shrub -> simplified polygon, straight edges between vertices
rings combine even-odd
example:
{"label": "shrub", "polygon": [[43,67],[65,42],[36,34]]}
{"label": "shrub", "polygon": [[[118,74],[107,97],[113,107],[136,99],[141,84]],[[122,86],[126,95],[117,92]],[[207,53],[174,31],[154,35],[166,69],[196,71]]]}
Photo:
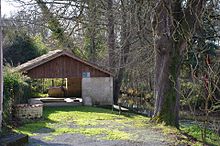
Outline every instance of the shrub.
{"label": "shrub", "polygon": [[12,116],[12,108],[14,104],[22,103],[26,103],[29,96],[30,96],[31,92],[29,82],[29,78],[17,72],[13,72],[12,68],[8,66],[7,65],[4,69],[4,93],[3,101],[4,99],[3,106],[3,121],[4,123],[8,123],[11,120]]}

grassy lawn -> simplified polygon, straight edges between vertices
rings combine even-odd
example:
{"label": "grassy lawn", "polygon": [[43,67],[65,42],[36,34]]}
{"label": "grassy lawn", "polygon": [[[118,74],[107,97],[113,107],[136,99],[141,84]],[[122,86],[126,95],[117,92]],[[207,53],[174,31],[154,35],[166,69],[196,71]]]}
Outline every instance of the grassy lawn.
{"label": "grassy lawn", "polygon": [[[150,137],[142,130],[155,131],[160,131],[158,132],[168,136],[163,138],[169,142],[176,144],[174,145],[182,144],[186,144],[190,145],[199,146],[203,144],[198,141],[189,141],[188,137],[183,135],[180,131],[176,129],[162,124],[156,125],[150,122],[150,118],[135,114],[131,113],[125,113],[122,115],[118,115],[118,112],[113,112],[109,109],[99,108],[93,107],[77,106],[75,107],[48,107],[44,108],[43,118],[41,120],[31,121],[28,122],[22,126],[13,130],[16,132],[27,134],[30,136],[36,136],[41,133],[49,133],[49,135],[44,137],[44,141],[49,141],[54,139],[54,137],[64,134],[83,134],[81,135],[96,137],[97,139],[110,140],[135,140],[139,139],[140,133],[142,137],[148,137],[151,139],[155,137]],[[181,122],[181,131],[188,134],[197,139],[201,141],[200,129],[194,125],[187,125]],[[209,132],[207,140],[210,145],[216,146],[220,144],[220,140],[218,136],[212,132]],[[157,138],[154,139],[157,140]]]}
{"label": "grassy lawn", "polygon": [[[199,141],[202,141],[202,130],[201,126],[200,126],[196,124],[192,124],[182,123],[180,128],[181,130],[194,138],[195,138]],[[210,130],[207,130],[206,137],[206,141],[209,145],[216,146],[220,146],[220,138],[217,134]]]}
{"label": "grassy lawn", "polygon": [[[89,107],[78,106],[76,107],[50,107],[44,108],[43,119],[41,120],[29,122],[18,128],[14,130],[20,133],[27,134],[31,136],[37,135],[39,130],[45,129],[50,132],[50,134],[55,136],[60,135],[66,133],[77,133],[82,134],[88,136],[100,136],[101,139],[112,140],[123,140],[132,139],[132,132],[127,132],[123,130],[125,127],[138,128],[150,126],[148,125],[149,118],[134,114],[131,113],[122,115],[118,115],[117,112],[112,113],[112,111],[108,109]],[[54,138],[50,136],[51,137],[45,137],[45,140],[50,140]]]}

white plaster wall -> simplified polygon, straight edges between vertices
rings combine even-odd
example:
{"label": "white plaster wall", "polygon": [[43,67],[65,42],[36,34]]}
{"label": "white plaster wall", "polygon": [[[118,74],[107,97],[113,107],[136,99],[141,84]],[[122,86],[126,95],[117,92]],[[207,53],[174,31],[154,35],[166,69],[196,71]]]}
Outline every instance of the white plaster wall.
{"label": "white plaster wall", "polygon": [[90,97],[93,105],[112,105],[113,103],[113,78],[111,77],[95,77],[91,78],[83,78],[82,81],[82,98]]}

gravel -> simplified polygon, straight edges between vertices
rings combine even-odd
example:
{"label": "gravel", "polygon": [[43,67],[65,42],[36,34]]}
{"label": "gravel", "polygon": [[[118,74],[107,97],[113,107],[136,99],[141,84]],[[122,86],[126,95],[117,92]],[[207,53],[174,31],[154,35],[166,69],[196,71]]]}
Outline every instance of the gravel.
{"label": "gravel", "polygon": [[131,133],[131,131],[134,135],[134,137],[132,137],[132,140],[104,140],[99,138],[101,137],[97,136],[87,136],[80,134],[75,133],[73,134],[66,133],[59,135],[52,135],[49,130],[44,128],[37,131],[36,136],[33,136],[29,137],[29,144],[26,145],[29,146],[162,146],[173,145],[166,140],[168,140],[167,136],[166,136],[152,128],[135,128],[128,126],[130,127],[124,127],[123,130],[124,131]]}

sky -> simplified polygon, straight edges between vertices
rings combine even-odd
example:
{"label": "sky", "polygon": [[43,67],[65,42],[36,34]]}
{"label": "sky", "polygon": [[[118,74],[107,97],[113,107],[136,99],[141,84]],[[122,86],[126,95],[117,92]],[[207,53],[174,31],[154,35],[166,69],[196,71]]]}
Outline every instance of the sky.
{"label": "sky", "polygon": [[4,16],[9,17],[11,13],[14,13],[18,8],[12,5],[12,3],[11,3],[7,0],[1,0],[2,4],[1,12],[2,10],[2,16]]}

